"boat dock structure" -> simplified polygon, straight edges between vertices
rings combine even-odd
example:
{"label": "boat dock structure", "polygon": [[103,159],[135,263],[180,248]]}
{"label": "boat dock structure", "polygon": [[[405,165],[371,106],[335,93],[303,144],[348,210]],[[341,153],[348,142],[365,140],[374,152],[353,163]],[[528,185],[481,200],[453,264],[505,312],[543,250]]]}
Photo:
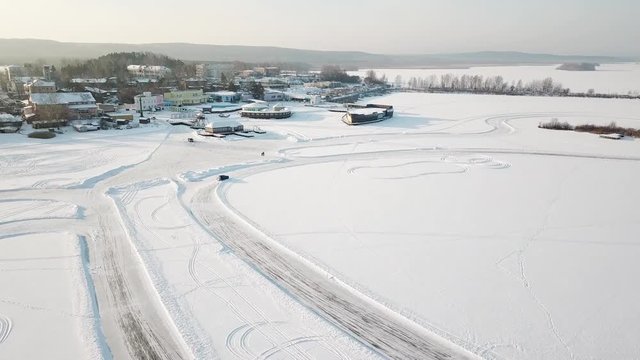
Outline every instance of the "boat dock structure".
{"label": "boat dock structure", "polygon": [[361,105],[349,104],[342,118],[343,122],[348,125],[360,125],[382,121],[393,117],[393,113],[394,111],[393,106],[389,105],[371,104]]}

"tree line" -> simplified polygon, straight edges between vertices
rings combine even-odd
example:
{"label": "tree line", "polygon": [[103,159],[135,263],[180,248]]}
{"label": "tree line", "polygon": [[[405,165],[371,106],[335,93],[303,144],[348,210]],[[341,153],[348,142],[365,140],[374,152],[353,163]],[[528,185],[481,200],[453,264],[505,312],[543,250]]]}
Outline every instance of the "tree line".
{"label": "tree line", "polygon": [[324,65],[321,69],[320,76],[319,76],[322,81],[332,81],[346,83],[360,83],[361,81],[360,76],[351,76],[346,73],[346,71],[339,66],[335,65]]}
{"label": "tree line", "polygon": [[537,126],[543,129],[558,130],[582,132],[585,132],[602,135],[607,134],[616,134],[633,137],[640,138],[640,129],[628,128],[619,127],[614,121],[607,125],[601,125],[587,124],[574,126],[565,121],[566,122],[561,122],[556,118],[552,118],[549,122],[541,123]]}
{"label": "tree line", "polygon": [[123,82],[130,77],[127,71],[127,65],[148,65],[167,66],[172,72],[168,77],[175,78],[187,77],[195,75],[195,65],[191,64],[187,64],[180,60],[174,59],[164,55],[147,52],[122,52],[120,53],[111,53],[97,58],[84,61],[76,60],[68,60],[63,63],[59,70],[59,80],[64,84],[69,84],[71,79],[84,77],[97,78],[103,77],[107,78],[114,77]]}
{"label": "tree line", "polygon": [[[534,80],[526,83],[521,80],[508,82],[501,76],[484,77],[481,75],[458,75],[447,73],[439,76],[435,75],[431,75],[425,78],[419,77],[411,77],[405,86],[409,89],[414,90],[441,91],[446,92],[463,92],[520,95],[567,95],[571,89],[563,88],[561,83],[556,82],[550,77],[540,80]],[[395,79],[394,83],[396,87],[403,87],[402,77],[399,74]]]}

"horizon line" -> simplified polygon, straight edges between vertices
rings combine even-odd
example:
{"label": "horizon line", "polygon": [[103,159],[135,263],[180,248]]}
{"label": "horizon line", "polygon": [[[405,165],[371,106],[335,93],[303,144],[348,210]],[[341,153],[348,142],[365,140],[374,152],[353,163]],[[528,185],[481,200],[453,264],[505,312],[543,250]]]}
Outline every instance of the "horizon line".
{"label": "horizon line", "polygon": [[358,50],[335,50],[288,47],[272,45],[251,45],[229,44],[195,43],[178,41],[168,42],[143,42],[139,43],[125,42],[100,42],[102,41],[88,42],[64,41],[51,39],[35,38],[0,38],[0,40],[33,41],[47,41],[59,43],[86,45],[100,45],[98,44],[143,46],[144,45],[169,45],[174,44],[204,46],[237,47],[268,48],[308,51],[346,53],[361,53],[371,55],[396,56],[419,56],[458,55],[488,53],[504,53],[534,55],[559,56],[569,57],[573,56],[578,57],[600,57],[623,58],[640,60],[640,54],[633,55],[591,54],[564,54],[549,52],[523,51],[515,50],[488,50],[466,51],[444,52],[403,53],[389,53],[373,52]]}

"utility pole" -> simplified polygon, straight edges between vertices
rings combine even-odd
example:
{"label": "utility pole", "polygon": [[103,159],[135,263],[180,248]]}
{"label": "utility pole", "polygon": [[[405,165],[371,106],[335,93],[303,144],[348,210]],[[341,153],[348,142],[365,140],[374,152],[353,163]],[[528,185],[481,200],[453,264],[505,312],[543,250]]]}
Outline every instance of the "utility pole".
{"label": "utility pole", "polygon": [[142,103],[142,96],[140,96],[139,99],[140,116],[140,117],[144,117]]}

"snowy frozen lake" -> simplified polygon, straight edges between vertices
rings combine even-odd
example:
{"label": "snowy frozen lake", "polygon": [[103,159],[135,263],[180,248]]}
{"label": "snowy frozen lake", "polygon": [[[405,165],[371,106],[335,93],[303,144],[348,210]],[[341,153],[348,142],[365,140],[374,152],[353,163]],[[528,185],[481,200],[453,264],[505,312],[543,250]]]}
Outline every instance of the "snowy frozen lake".
{"label": "snowy frozen lake", "polygon": [[264,232],[366,294],[426,326],[479,346],[481,355],[516,359],[562,358],[632,358],[639,355],[630,334],[640,333],[640,325],[632,319],[640,314],[640,294],[633,289],[638,267],[640,218],[634,209],[640,200],[640,192],[633,185],[640,178],[639,143],[635,140],[611,142],[590,134],[564,133],[540,130],[536,124],[553,116],[574,123],[617,121],[638,128],[640,103],[632,101],[596,102],[590,100],[452,95],[396,94],[375,100],[396,105],[396,116],[382,125],[370,125],[370,131],[401,131],[394,136],[348,136],[282,152],[293,159],[291,166],[243,177],[243,181],[230,187],[228,198],[230,204]]}
{"label": "snowy frozen lake", "polygon": [[[549,77],[562,84],[564,88],[569,88],[573,92],[586,92],[590,89],[594,89],[597,93],[616,94],[640,93],[640,64],[634,63],[624,63],[620,64],[603,64],[597,68],[597,71],[570,71],[556,70],[559,65],[541,66],[498,66],[472,67],[465,69],[373,69],[378,76],[386,75],[389,82],[394,83],[396,76],[400,76],[405,85],[412,77],[421,78],[427,78],[432,75],[439,77],[444,74],[465,75],[480,75],[484,77],[502,76],[506,82],[517,82],[521,80],[525,83],[535,80],[542,80]],[[367,68],[348,73],[352,75],[366,76]]]}
{"label": "snowy frozen lake", "polygon": [[[640,139],[607,140],[591,134],[542,130],[537,125],[552,118],[576,124],[591,123],[640,127],[640,102],[631,100],[441,94],[397,93],[366,101],[395,106],[394,118],[380,123],[349,127],[340,121],[341,113],[287,103],[294,111],[292,118],[274,121],[233,118],[251,129],[256,125],[268,133],[251,138],[229,137],[223,139],[199,137],[190,128],[168,126],[169,113],[157,113],[157,123],[136,129],[82,133],[68,131],[47,142],[12,133],[0,137],[0,358],[41,357],[50,353],[63,358],[122,358],[149,355],[161,358],[238,359],[273,358],[374,359],[382,357],[366,340],[384,333],[379,324],[399,326],[446,345],[453,355],[501,359],[640,358],[635,334],[640,333],[640,294],[635,283],[640,270],[639,214]],[[343,325],[335,317],[352,320],[354,303],[359,301],[389,323]],[[35,333],[43,337],[40,348],[22,346]],[[373,332],[356,336],[352,329],[368,329]],[[229,174],[231,179],[219,184],[218,174]],[[83,252],[78,239],[86,239],[88,254]],[[289,286],[296,281],[308,286]]]}

